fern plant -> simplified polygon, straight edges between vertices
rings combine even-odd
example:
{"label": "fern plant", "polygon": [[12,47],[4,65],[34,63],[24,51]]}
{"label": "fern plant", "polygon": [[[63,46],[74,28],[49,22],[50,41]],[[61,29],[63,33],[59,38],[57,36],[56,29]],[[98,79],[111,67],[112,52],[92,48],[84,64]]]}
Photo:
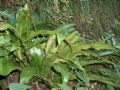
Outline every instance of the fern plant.
{"label": "fern plant", "polygon": [[[46,84],[45,85],[49,86],[49,89],[54,90],[70,90],[74,89],[81,90],[95,90],[97,86],[97,88],[107,90],[107,88],[111,88],[114,90],[117,88],[120,88],[119,84],[120,82],[120,71],[119,54],[119,50],[116,50],[112,45],[108,44],[106,44],[102,41],[97,41],[95,42],[86,40],[80,36],[78,32],[74,31],[74,24],[70,24],[58,27],[57,29],[53,30],[41,30],[33,25],[32,19],[33,19],[29,11],[29,9],[27,5],[25,5],[23,9],[22,8],[16,16],[16,24],[13,26],[6,22],[3,22],[2,26],[0,26],[0,75],[5,76],[9,75],[12,71],[17,70],[21,71],[20,72],[20,79],[19,84],[14,83],[9,85],[10,89],[11,90],[16,89],[14,90],[18,90],[18,88],[14,89],[16,84],[19,88],[23,87],[23,90],[30,88],[29,86],[27,87],[26,85],[30,85],[30,82],[36,80],[39,84],[41,81]],[[37,88],[38,89],[41,87]]]}

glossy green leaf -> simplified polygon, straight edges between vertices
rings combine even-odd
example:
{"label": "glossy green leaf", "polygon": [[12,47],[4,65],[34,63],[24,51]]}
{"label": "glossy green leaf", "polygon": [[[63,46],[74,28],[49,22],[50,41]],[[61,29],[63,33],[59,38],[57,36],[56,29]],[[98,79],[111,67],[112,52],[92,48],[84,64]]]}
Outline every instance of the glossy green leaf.
{"label": "glossy green leaf", "polygon": [[65,41],[70,44],[76,43],[80,38],[79,34],[77,33],[79,32],[74,32],[70,34],[65,38]]}
{"label": "glossy green leaf", "polygon": [[113,49],[113,47],[111,45],[103,43],[104,42],[97,42],[92,44],[91,44],[93,48],[98,49],[96,50],[107,49]]}
{"label": "glossy green leaf", "polygon": [[108,50],[104,51],[101,53],[100,52],[100,56],[104,56],[113,54],[113,51],[106,51]]}
{"label": "glossy green leaf", "polygon": [[10,38],[9,38],[5,36],[0,36],[0,45],[5,44],[9,42],[10,42]]}
{"label": "glossy green leaf", "polygon": [[74,31],[74,27],[73,29],[74,24],[70,24],[66,25],[63,25],[63,26],[56,29],[55,30],[57,33],[58,44],[60,44],[65,38],[65,36]]}
{"label": "glossy green leaf", "polygon": [[22,71],[20,75],[20,83],[25,84],[23,83],[28,83],[29,80],[34,76],[35,72],[35,70],[30,68],[27,68],[23,70]]}
{"label": "glossy green leaf", "polygon": [[62,79],[62,83],[67,83],[68,82],[70,73],[67,67],[61,64],[62,65],[54,65],[54,69],[61,74]]}
{"label": "glossy green leaf", "polygon": [[34,47],[33,46],[30,50],[31,55],[37,54],[40,58],[41,55],[41,50],[38,48]]}
{"label": "glossy green leaf", "polygon": [[19,83],[12,83],[9,85],[9,89],[12,90],[23,90],[30,89],[32,87]]}
{"label": "glossy green leaf", "polygon": [[120,49],[120,45],[115,45],[114,47],[118,49]]}
{"label": "glossy green leaf", "polygon": [[89,60],[85,61],[80,60],[79,63],[83,66],[91,65],[98,64],[106,64],[104,63],[109,64],[116,64],[112,62],[107,60],[91,60],[87,61]]}
{"label": "glossy green leaf", "polygon": [[7,57],[6,57],[1,60],[0,61],[0,75],[6,76],[11,72],[14,70],[20,69],[18,68],[9,61],[11,60]]}
{"label": "glossy green leaf", "polygon": [[62,90],[72,90],[72,88],[66,84],[59,84],[59,85],[61,89]]}
{"label": "glossy green leaf", "polygon": [[[20,10],[16,17],[16,30],[15,28],[16,33],[19,38],[23,38],[24,36],[24,35],[28,35],[28,32],[30,28],[30,23],[31,25],[30,21],[31,23],[30,18],[29,9],[27,3],[22,10],[21,8],[21,12]],[[26,37],[27,36],[25,36],[25,37]]]}
{"label": "glossy green leaf", "polygon": [[10,53],[6,51],[7,50],[0,49],[0,57],[6,56]]}
{"label": "glossy green leaf", "polygon": [[20,77],[20,82],[22,83],[26,83],[34,76],[39,76],[42,70],[41,71],[42,67],[42,61],[41,50],[35,47],[34,47],[30,49],[30,60],[31,58],[30,62],[31,66],[28,67],[23,69],[20,75],[21,79]]}
{"label": "glossy green leaf", "polygon": [[50,53],[48,52],[55,53],[57,49],[57,46],[56,35],[52,35],[49,39],[46,46],[45,50],[46,54]]}
{"label": "glossy green leaf", "polygon": [[90,84],[89,79],[85,72],[77,71],[79,72],[76,72],[78,78],[84,82],[86,86],[89,86]]}
{"label": "glossy green leaf", "polygon": [[103,77],[99,75],[91,74],[89,74],[89,79],[93,81],[97,81],[105,83],[116,87],[120,88],[119,83],[114,83],[116,82],[111,81],[111,79],[107,77]]}

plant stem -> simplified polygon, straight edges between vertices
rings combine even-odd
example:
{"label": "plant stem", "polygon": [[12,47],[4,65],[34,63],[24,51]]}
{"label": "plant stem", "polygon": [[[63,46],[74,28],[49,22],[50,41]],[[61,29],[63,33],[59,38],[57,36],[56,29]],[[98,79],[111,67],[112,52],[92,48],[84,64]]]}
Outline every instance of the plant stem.
{"label": "plant stem", "polygon": [[19,39],[19,40],[24,51],[25,56],[27,61],[26,62],[31,66],[30,60],[27,54],[27,50],[24,45],[21,39]]}

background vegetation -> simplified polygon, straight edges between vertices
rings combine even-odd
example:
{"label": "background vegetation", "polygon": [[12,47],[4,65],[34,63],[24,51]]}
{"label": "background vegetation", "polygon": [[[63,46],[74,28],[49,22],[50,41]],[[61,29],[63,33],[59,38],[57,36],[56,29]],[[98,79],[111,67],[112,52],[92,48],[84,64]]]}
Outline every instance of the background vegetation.
{"label": "background vegetation", "polygon": [[[25,3],[29,3],[30,9],[31,9],[31,13],[34,14],[38,21],[49,27],[54,28],[60,25],[67,23],[71,23],[71,22],[76,24],[76,26],[77,30],[84,36],[89,38],[87,39],[97,39],[105,32],[111,33],[115,33],[118,37],[119,35],[119,15],[120,13],[119,8],[120,4],[119,0],[27,0],[1,0],[1,10],[4,10],[4,14],[15,14],[19,7],[24,6]],[[14,17],[10,17],[11,19]],[[15,20],[11,20],[12,22]],[[12,12],[10,11],[13,10]]]}
{"label": "background vegetation", "polygon": [[8,88],[11,90],[24,90],[28,89],[35,90],[97,90],[120,90],[120,76],[120,41],[119,37],[120,31],[120,0],[0,0],[0,73],[0,77],[1,89],[5,90]]}

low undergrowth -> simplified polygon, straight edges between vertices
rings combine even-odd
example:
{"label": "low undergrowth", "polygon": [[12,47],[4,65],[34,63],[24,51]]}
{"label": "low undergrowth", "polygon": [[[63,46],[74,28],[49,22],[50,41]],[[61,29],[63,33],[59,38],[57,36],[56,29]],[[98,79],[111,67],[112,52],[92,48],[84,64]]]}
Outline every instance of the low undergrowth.
{"label": "low undergrowth", "polygon": [[29,9],[27,5],[18,12],[16,16],[16,21],[14,25],[12,25],[6,21],[2,22],[0,25],[0,76],[1,74],[0,84],[1,88],[8,88],[11,90],[24,90],[28,89],[37,90],[73,90],[71,89],[78,90],[115,90],[120,89],[120,59],[119,61],[120,55],[120,45],[119,41],[112,37],[107,38],[103,36],[102,40],[94,41],[87,40],[81,37],[79,33],[74,30],[74,24],[68,24],[61,26],[54,30],[42,30],[39,28],[37,23],[34,23],[34,17],[30,14]]}

